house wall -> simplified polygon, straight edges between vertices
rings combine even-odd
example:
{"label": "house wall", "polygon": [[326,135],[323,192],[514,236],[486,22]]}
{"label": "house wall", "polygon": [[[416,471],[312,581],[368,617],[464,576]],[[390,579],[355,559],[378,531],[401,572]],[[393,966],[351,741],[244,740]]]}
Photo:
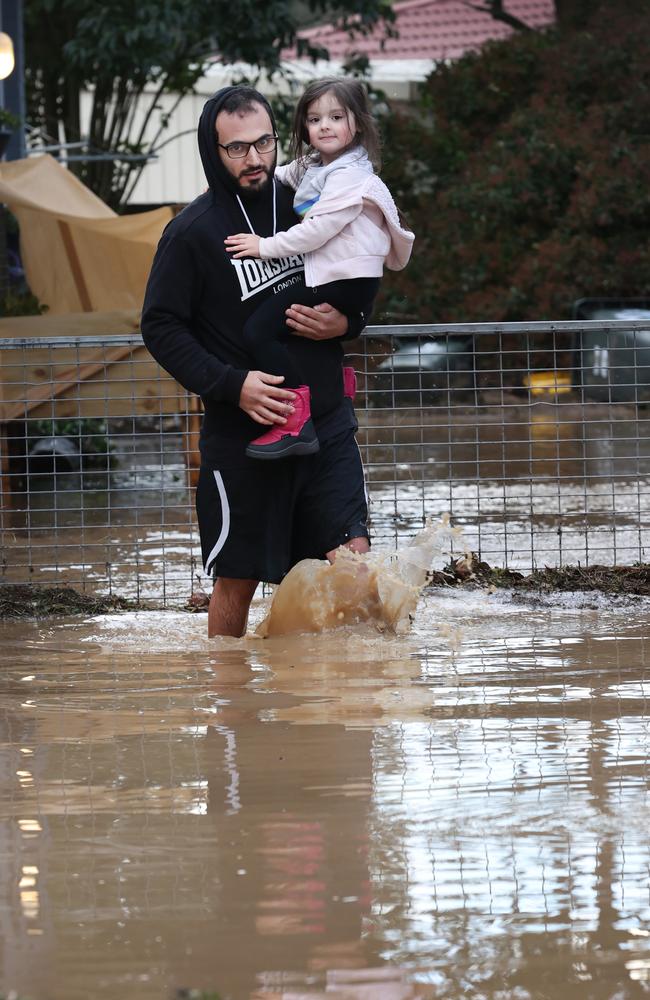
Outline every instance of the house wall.
{"label": "house wall", "polygon": [[[195,93],[184,97],[171,115],[168,127],[161,136],[158,157],[147,164],[130,199],[133,205],[157,205],[167,203],[188,203],[205,189],[206,184],[196,141],[196,128],[205,101],[217,90],[243,77],[253,78],[253,67],[235,66],[213,67],[198,82]],[[425,60],[406,62],[385,60],[372,67],[371,84],[384,91],[391,100],[411,100],[418,81],[424,79],[433,66],[432,62]],[[292,65],[294,79],[293,90],[297,95],[308,80],[342,72],[340,65],[333,63]],[[287,81],[271,81],[262,75],[256,85],[271,101],[278,93],[287,94],[293,91]],[[161,98],[161,114],[169,112],[175,102],[173,94]],[[148,130],[151,136],[155,131],[155,125]]]}

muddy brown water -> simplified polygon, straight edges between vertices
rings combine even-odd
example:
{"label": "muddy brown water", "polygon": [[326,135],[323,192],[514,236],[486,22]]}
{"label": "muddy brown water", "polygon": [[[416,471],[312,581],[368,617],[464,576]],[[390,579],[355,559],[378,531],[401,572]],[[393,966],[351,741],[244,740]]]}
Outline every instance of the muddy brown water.
{"label": "muddy brown water", "polygon": [[634,1000],[650,992],[650,803],[648,797],[649,603],[569,595],[519,604],[509,594],[449,593],[421,599],[412,630],[397,638],[356,625],[317,635],[207,641],[204,615],[153,613],[0,624],[1,691],[0,914],[2,933],[0,992],[38,1000],[162,1000],[183,988],[216,992],[222,1000],[287,1000],[331,996],[344,1000],[423,998]]}
{"label": "muddy brown water", "polygon": [[[650,524],[644,515],[650,494],[650,416],[645,408],[532,401],[524,404],[515,397],[507,406],[378,409],[359,410],[361,446],[368,478],[372,535],[376,546],[392,547],[421,528],[425,519],[448,513],[463,530],[465,543],[491,565],[525,571],[546,565],[620,565],[650,561]],[[1,582],[71,586],[146,602],[183,605],[196,585],[210,586],[202,572],[191,490],[187,490],[182,437],[175,433],[122,433],[111,438],[117,468],[109,475],[68,473],[13,483],[10,507],[0,515]]]}

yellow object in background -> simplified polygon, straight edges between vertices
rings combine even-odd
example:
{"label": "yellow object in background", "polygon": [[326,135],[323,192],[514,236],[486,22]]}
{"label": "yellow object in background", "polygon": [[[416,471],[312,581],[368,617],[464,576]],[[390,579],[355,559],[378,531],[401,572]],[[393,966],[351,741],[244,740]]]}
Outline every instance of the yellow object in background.
{"label": "yellow object in background", "polygon": [[556,395],[570,392],[572,383],[570,374],[556,371],[538,371],[525,376],[523,381],[525,386],[530,389],[531,395],[540,395],[549,394]]}
{"label": "yellow object in background", "polygon": [[13,42],[10,36],[4,32],[0,32],[0,80],[6,79],[13,71],[15,67],[15,59]]}

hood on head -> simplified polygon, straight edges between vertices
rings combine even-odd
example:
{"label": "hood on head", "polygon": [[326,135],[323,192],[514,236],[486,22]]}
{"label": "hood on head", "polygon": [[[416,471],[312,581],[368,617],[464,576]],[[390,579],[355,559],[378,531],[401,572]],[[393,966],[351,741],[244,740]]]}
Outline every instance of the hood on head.
{"label": "hood on head", "polygon": [[[229,86],[221,89],[209,98],[204,107],[198,124],[198,143],[203,166],[210,189],[214,191],[226,188],[230,193],[239,191],[238,184],[222,163],[217,146],[216,127],[216,119],[226,99],[239,89],[237,86]],[[273,131],[277,132],[275,119],[270,104],[262,93],[256,92],[255,101],[266,109],[271,119]]]}

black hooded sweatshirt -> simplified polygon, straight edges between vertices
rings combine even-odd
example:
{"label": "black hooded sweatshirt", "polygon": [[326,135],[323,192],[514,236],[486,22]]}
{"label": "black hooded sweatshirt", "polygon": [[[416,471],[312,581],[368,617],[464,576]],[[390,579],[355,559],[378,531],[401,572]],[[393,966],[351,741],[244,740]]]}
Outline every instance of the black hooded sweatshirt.
{"label": "black hooded sweatshirt", "polygon": [[[162,367],[187,389],[202,397],[205,412],[200,443],[202,462],[212,468],[249,463],[243,456],[247,443],[265,430],[238,407],[242,385],[250,369],[257,367],[242,343],[241,331],[246,320],[265,299],[291,284],[304,282],[302,258],[295,256],[265,261],[256,259],[234,260],[224,249],[224,238],[250,228],[237,198],[238,193],[255,234],[269,237],[276,230],[282,232],[298,222],[292,207],[293,191],[272,179],[263,191],[245,196],[221,162],[216,143],[215,121],[224,101],[235,89],[229,86],[216,93],[204,106],[198,128],[199,148],[209,188],[168,224],[160,241],[147,285],[141,324],[144,343]],[[341,365],[343,352],[339,340],[315,341],[295,336],[288,338],[288,346],[311,388],[312,413],[321,442],[355,424],[353,410],[343,396]],[[359,303],[359,312],[348,317],[348,338],[360,334],[373,303]],[[275,132],[275,123],[269,103],[259,94],[259,101],[268,111]]]}

